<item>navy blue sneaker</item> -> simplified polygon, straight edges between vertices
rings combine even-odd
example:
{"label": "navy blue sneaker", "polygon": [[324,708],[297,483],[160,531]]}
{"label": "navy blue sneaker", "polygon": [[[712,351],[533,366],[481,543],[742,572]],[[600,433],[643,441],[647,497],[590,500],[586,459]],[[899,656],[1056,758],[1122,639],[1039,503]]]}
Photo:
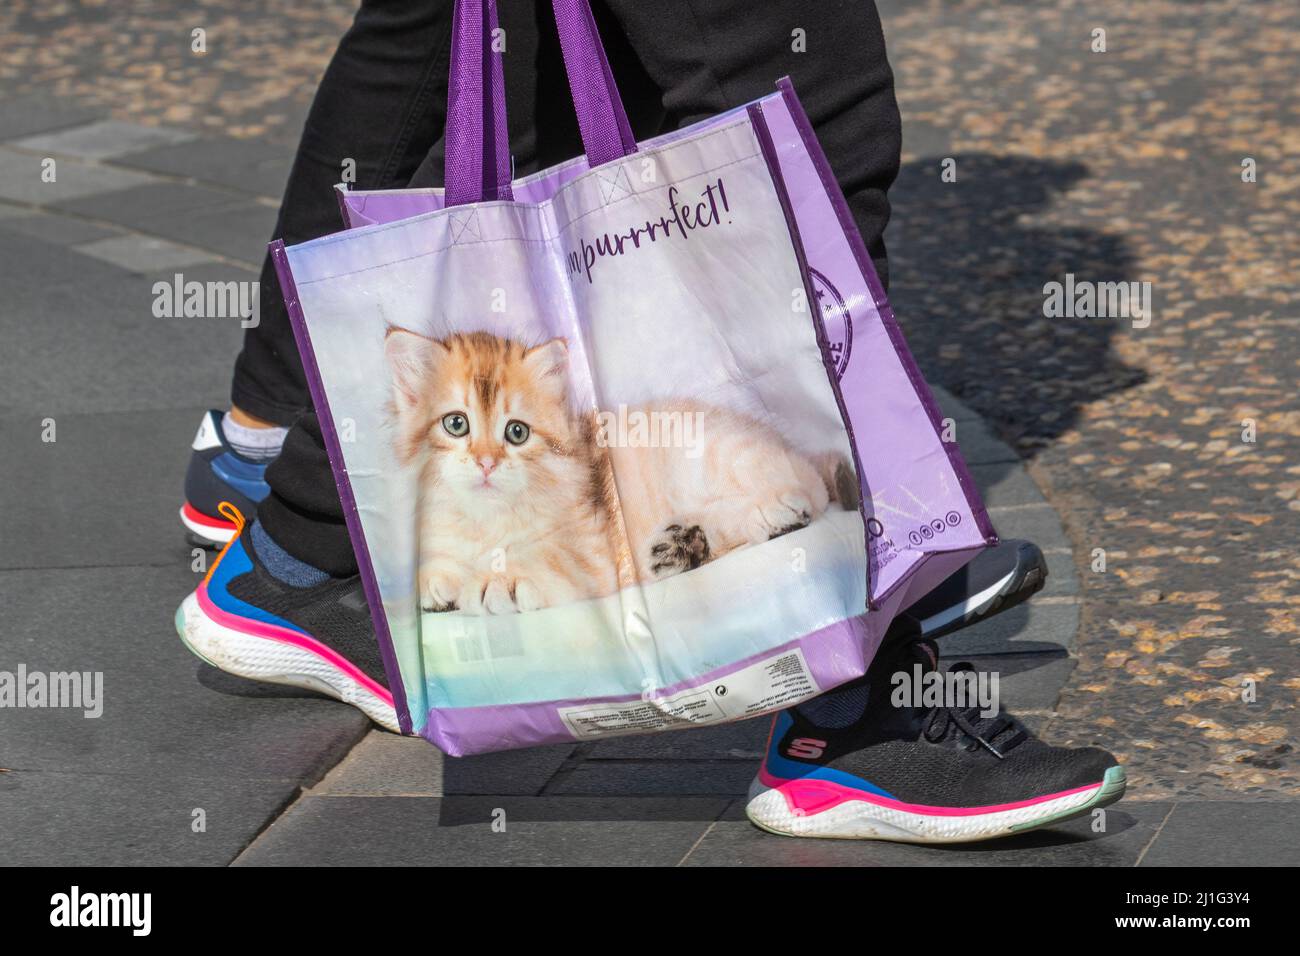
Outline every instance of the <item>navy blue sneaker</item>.
{"label": "navy blue sneaker", "polygon": [[917,633],[928,638],[935,638],[977,623],[1023,602],[1043,588],[1049,571],[1042,551],[1030,541],[1009,539],[981,552],[971,561],[906,610],[900,617],[913,623]]}
{"label": "navy blue sneaker", "polygon": [[185,478],[185,500],[179,514],[191,542],[202,547],[220,547],[232,540],[236,533],[236,525],[222,516],[218,506],[223,501],[231,503],[249,523],[255,515],[257,504],[269,494],[269,488],[264,479],[268,462],[252,461],[236,453],[226,440],[221,427],[223,412],[212,410],[205,413],[192,445],[193,452]]}

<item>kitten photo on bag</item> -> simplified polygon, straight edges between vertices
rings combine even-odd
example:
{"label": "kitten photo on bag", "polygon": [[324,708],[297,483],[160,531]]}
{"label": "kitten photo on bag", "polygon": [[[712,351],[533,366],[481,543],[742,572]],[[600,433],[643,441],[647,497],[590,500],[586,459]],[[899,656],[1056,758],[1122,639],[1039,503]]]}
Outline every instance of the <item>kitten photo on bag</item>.
{"label": "kitten photo on bag", "polygon": [[[857,481],[847,456],[836,451],[809,457],[770,426],[746,414],[685,398],[618,412],[617,421],[656,422],[654,430],[605,427],[611,415],[574,409],[570,389],[570,355],[567,340],[557,337],[533,346],[486,332],[454,333],[438,339],[391,327],[383,343],[394,384],[390,413],[397,461],[419,467],[419,596],[422,610],[493,614],[529,611],[607,595],[637,583],[647,584],[700,566],[747,545],[758,544],[810,525],[832,506],[857,509]],[[658,422],[689,423],[695,427],[657,428]]]}

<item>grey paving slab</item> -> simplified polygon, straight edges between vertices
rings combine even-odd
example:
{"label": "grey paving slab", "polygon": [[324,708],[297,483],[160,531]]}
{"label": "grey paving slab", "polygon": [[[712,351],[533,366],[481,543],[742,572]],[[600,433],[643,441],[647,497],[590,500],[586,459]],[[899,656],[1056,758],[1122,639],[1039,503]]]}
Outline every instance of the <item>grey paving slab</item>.
{"label": "grey paving slab", "polygon": [[183,496],[183,484],[190,446],[204,409],[198,407],[95,415],[53,414],[55,442],[42,442],[43,418],[0,419],[0,439],[11,453],[0,457],[0,505],[8,516],[0,556],[1,568],[101,567],[189,563],[191,557],[177,515]]}
{"label": "grey paving slab", "polygon": [[[72,257],[62,247],[0,231],[0,257],[7,269],[4,309],[0,309],[0,339],[8,344],[5,374],[0,377],[0,417],[19,415],[44,417],[61,413],[187,407],[228,402],[230,371],[244,334],[236,318],[155,318],[154,280],[87,257]],[[213,267],[187,267],[185,277],[196,281],[250,279],[250,273],[232,266]],[[112,455],[113,447],[101,443],[100,452]]]}
{"label": "grey paving slab", "polygon": [[976,418],[971,420],[954,421],[952,434],[968,466],[995,463],[1015,463],[1020,461],[1019,457],[1013,449],[997,438],[985,421]]}
{"label": "grey paving slab", "polygon": [[[94,773],[57,773],[18,771],[0,774],[0,833],[5,833],[3,854],[5,866],[94,866],[227,865],[296,794],[297,782],[285,779],[246,779],[234,773],[218,777],[179,777],[168,773],[134,776]],[[195,820],[201,820],[202,832],[194,832]]]}
{"label": "grey paving slab", "polygon": [[995,529],[1003,540],[1020,539],[1031,541],[1043,549],[1048,571],[1046,584],[1035,600],[1050,597],[1076,596],[1082,592],[1071,548],[1057,513],[1049,504],[1045,503],[1039,506],[1033,506],[990,509],[989,515]]}
{"label": "grey paving slab", "polygon": [[685,856],[704,830],[726,808],[727,800],[714,798],[624,799],[508,797],[307,797],[298,802],[269,828],[236,860],[236,865],[635,865],[674,865]]}
{"label": "grey paving slab", "polygon": [[196,141],[154,148],[132,154],[115,161],[119,165],[217,184],[246,193],[278,200],[282,196],[294,155],[292,148],[259,140],[237,139],[226,137],[206,137]]}
{"label": "grey paving slab", "polygon": [[988,509],[995,508],[1044,504],[1047,500],[1024,468],[1017,463],[971,464],[970,471]]}
{"label": "grey paving slab", "polygon": [[75,246],[75,251],[111,263],[133,273],[150,273],[156,271],[174,269],[214,261],[212,254],[163,240],[131,233],[107,238]]}
{"label": "grey paving slab", "polygon": [[36,134],[16,141],[13,146],[46,155],[67,156],[88,160],[103,160],[162,145],[173,145],[195,139],[195,134],[189,131],[106,119],[64,129]]}
{"label": "grey paving slab", "polygon": [[1046,551],[1067,548],[1071,546],[1056,510],[1047,501],[1036,504],[1010,506],[1002,505],[988,508],[989,514],[996,530],[1002,538],[1022,538],[1033,541]]}
{"label": "grey paving slab", "polygon": [[174,631],[173,612],[200,577],[185,563],[170,561],[162,566],[0,572],[0,668],[15,674],[20,663],[30,672],[76,671],[102,674],[102,715],[88,718],[82,708],[6,708],[0,744],[0,766],[23,771],[132,775],[145,791],[166,777],[225,777],[316,782],[371,726],[362,713],[347,705],[297,689],[241,680],[202,663],[185,648]]}
{"label": "grey paving slab", "polygon": [[587,745],[585,752],[588,759],[629,758],[644,760],[728,760],[755,761],[762,757],[772,720],[770,716],[739,722],[664,733],[619,737]]}
{"label": "grey paving slab", "polygon": [[209,188],[173,182],[156,182],[146,186],[60,203],[57,208],[74,214],[118,224],[144,233],[215,252],[226,257],[256,264],[261,262],[275,225],[276,211],[273,207]]}
{"label": "grey paving slab", "polygon": [[657,761],[625,760],[587,760],[556,778],[547,788],[546,795],[626,795],[630,796],[705,795],[735,795],[745,793],[756,771],[756,760]]}
{"label": "grey paving slab", "polygon": [[974,420],[979,420],[980,416],[959,400],[952,393],[941,387],[931,384],[932,391],[945,417],[949,417],[959,423]]}
{"label": "grey paving slab", "polygon": [[1179,802],[1142,860],[1141,866],[1300,866],[1300,801],[1234,801]]}
{"label": "grey paving slab", "polygon": [[151,181],[148,176],[134,171],[67,159],[57,160],[54,167],[55,178],[52,183],[42,180],[42,156],[0,146],[0,199],[34,205],[52,205],[143,186]]}
{"label": "grey paving slab", "polygon": [[1032,600],[971,626],[940,638],[939,645],[944,656],[975,656],[1042,651],[1054,653],[1075,648],[1081,609],[1076,605],[1044,604]]}
{"label": "grey paving slab", "polygon": [[1169,810],[1170,804],[1124,801],[1105,810],[1105,832],[1092,832],[1093,820],[1089,816],[1014,837],[977,844],[946,846],[918,846],[878,841],[851,841],[800,839],[771,835],[753,826],[743,817],[743,801],[736,801],[709,830],[683,863],[692,866],[1113,866],[1132,867]]}
{"label": "grey paving slab", "polygon": [[1082,589],[1072,554],[1055,550],[1045,553],[1048,570],[1047,582],[1041,594],[1041,598],[1066,597],[1077,597],[1081,600]]}
{"label": "grey paving slab", "polygon": [[117,230],[67,216],[24,211],[22,215],[7,217],[0,213],[0,228],[8,232],[39,239],[57,245],[72,245],[88,243],[120,235]]}
{"label": "grey paving slab", "polygon": [[313,790],[314,795],[388,795],[433,796],[479,794],[538,794],[575,749],[574,745],[538,747],[457,758],[447,757],[423,739],[402,737],[376,729],[371,732]]}
{"label": "grey paving slab", "polygon": [[142,230],[215,252],[225,257],[260,266],[275,226],[277,213],[275,209],[261,204],[241,201],[238,205],[200,210],[191,216],[154,219],[142,224]]}
{"label": "grey paving slab", "polygon": [[149,225],[163,222],[181,220],[215,209],[238,205],[242,200],[226,192],[187,184],[153,180],[138,173],[113,167],[103,167],[116,173],[144,179],[144,183],[131,188],[94,196],[71,199],[57,203],[58,208],[89,218],[102,220],[150,232]]}
{"label": "grey paving slab", "polygon": [[30,94],[19,96],[7,96],[0,100],[0,141],[9,141],[45,132],[83,125],[99,119],[103,113],[96,109],[72,104],[66,98],[45,94]]}

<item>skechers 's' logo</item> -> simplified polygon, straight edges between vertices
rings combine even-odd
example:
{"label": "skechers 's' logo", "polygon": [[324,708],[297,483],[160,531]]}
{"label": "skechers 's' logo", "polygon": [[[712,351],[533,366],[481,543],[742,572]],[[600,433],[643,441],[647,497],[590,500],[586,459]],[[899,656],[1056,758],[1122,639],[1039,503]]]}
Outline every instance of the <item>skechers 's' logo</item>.
{"label": "skechers 's' logo", "polygon": [[82,893],[75,884],[68,893],[56,893],[51,898],[50,925],[56,927],[130,927],[134,936],[148,936],[151,931],[151,893]]}
{"label": "skechers 's' logo", "polygon": [[797,738],[787,746],[787,755],[793,758],[808,759],[815,759],[822,756],[827,745],[827,741],[808,738]]}

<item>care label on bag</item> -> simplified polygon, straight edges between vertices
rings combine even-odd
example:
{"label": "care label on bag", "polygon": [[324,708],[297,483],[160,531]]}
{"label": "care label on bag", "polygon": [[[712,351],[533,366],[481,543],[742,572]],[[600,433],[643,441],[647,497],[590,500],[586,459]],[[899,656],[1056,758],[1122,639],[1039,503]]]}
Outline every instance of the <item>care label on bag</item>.
{"label": "care label on bag", "polygon": [[795,704],[821,692],[807,668],[801,649],[795,648],[749,665],[713,683],[665,697],[608,704],[595,704],[559,708],[558,712],[573,735],[579,739],[607,735],[655,732],[753,717]]}

